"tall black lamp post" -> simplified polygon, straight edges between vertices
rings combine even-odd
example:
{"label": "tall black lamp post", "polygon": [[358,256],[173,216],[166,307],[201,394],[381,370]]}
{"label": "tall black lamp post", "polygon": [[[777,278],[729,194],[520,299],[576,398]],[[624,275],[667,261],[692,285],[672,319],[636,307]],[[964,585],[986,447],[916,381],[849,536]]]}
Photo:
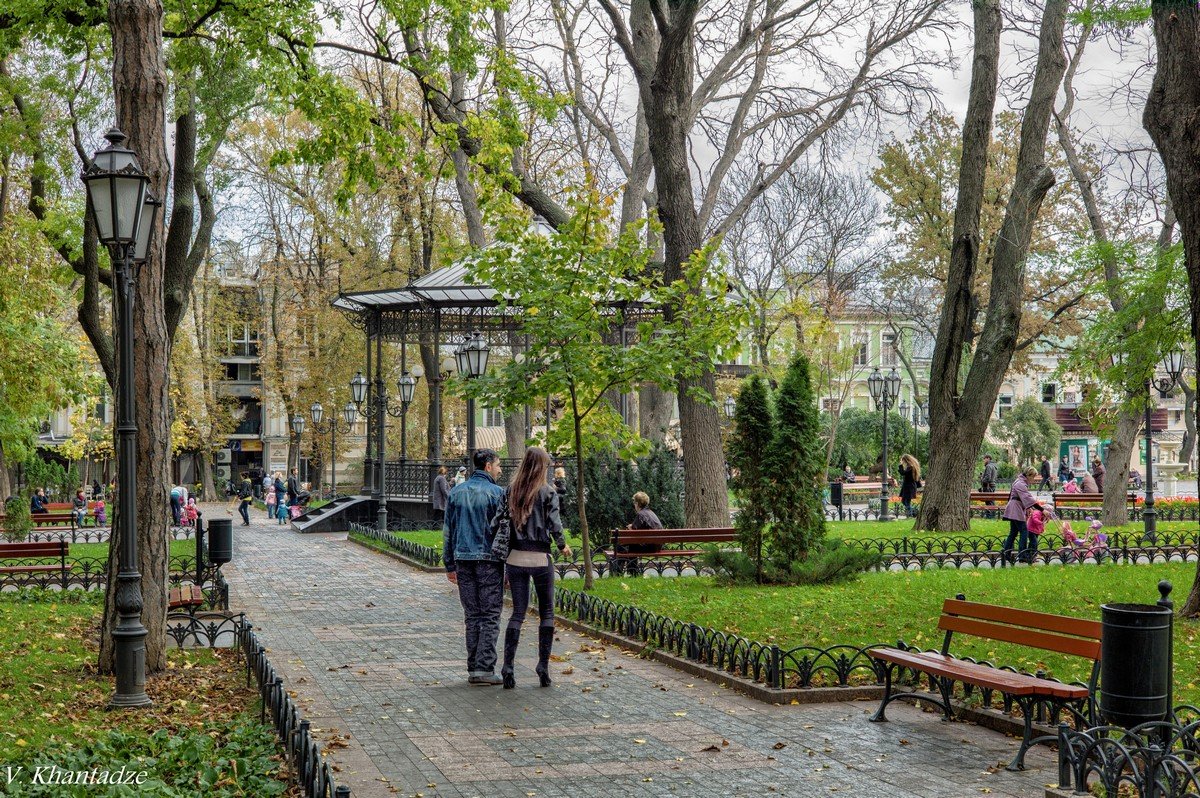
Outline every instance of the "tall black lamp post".
{"label": "tall black lamp post", "polygon": [[1156,541],[1156,512],[1154,508],[1154,485],[1152,441],[1153,390],[1157,390],[1164,395],[1170,392],[1178,382],[1183,371],[1184,353],[1177,350],[1167,354],[1159,364],[1159,368],[1166,373],[1165,377],[1151,376],[1146,382],[1147,397],[1144,422],[1146,471],[1145,484],[1145,498],[1143,515],[1144,539],[1150,542]]}
{"label": "tall black lamp post", "polygon": [[867,381],[870,394],[883,416],[881,491],[881,506],[878,521],[890,521],[889,508],[888,443],[888,413],[899,395],[901,386],[901,378],[894,367],[885,378],[880,372],[877,366]]}
{"label": "tall black lamp post", "polygon": [[[326,423],[324,420],[324,409],[320,402],[315,402],[310,408],[310,415],[313,425],[314,433],[321,435],[330,434],[331,457],[330,461],[331,473],[331,485],[333,494],[337,493],[336,468],[336,438],[339,428],[337,417],[331,418]],[[358,418],[358,407],[351,401],[344,406],[342,413],[346,425],[341,429],[345,435],[351,433]]]}
{"label": "tall black lamp post", "polygon": [[113,632],[116,686],[108,708],[143,707],[153,703],[145,692],[145,640],[147,632],[141,621],[143,594],[138,564],[136,467],[137,463],[132,315],[137,265],[148,259],[159,203],[148,192],[149,178],[142,171],[134,152],[122,146],[127,137],[114,127],[105,136],[108,146],[94,154],[91,165],[82,173],[99,242],[109,248],[113,266],[117,327],[118,369],[116,390],[118,405],[117,433],[119,565],[115,605],[118,616]]}
{"label": "tall black lamp post", "polygon": [[[481,333],[476,331],[469,334],[455,351],[456,366],[460,374],[469,379],[473,379],[483,375],[486,371],[490,350],[486,340]],[[468,394],[467,401],[467,463],[468,471],[474,471],[473,454],[476,448],[475,400]]]}
{"label": "tall black lamp post", "polygon": [[[897,408],[901,417],[907,422],[909,421],[908,411],[909,409],[907,401],[901,400]],[[906,435],[901,447],[902,450],[907,448],[907,437]]]}
{"label": "tall black lamp post", "polygon": [[290,422],[291,431],[295,437],[296,464],[297,470],[300,463],[300,453],[301,439],[305,428],[306,420],[301,414],[297,413],[291,417]]}
{"label": "tall black lamp post", "polygon": [[[365,450],[363,484],[360,494],[369,495],[374,490],[374,474],[372,466],[372,450],[370,436],[370,421],[368,417],[367,429],[368,436]],[[350,382],[351,400],[360,411],[367,397],[369,382],[360,370]],[[368,345],[368,355],[370,349]]]}
{"label": "tall black lamp post", "polygon": [[377,425],[374,436],[376,444],[373,494],[377,502],[377,512],[376,529],[381,532],[387,532],[387,519],[385,441],[386,427],[385,416],[402,419],[401,434],[401,469],[406,458],[407,450],[406,417],[408,406],[412,402],[418,380],[423,374],[423,369],[417,365],[411,372],[405,371],[397,382],[397,390],[400,400],[398,404],[394,403],[383,387],[382,379],[378,380],[375,395],[367,398],[367,381],[360,373],[351,382],[352,402],[359,409],[365,400],[368,424],[374,419]]}

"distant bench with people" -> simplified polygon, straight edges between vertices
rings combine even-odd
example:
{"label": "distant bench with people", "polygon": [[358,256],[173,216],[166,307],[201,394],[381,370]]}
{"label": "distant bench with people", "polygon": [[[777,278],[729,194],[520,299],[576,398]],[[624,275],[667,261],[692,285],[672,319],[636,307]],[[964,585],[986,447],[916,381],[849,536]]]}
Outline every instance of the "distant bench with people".
{"label": "distant bench with people", "polygon": [[714,528],[646,529],[612,529],[612,547],[603,551],[609,562],[611,574],[631,573],[641,574],[640,560],[659,558],[688,558],[701,555],[704,550],[688,546],[694,544],[730,543],[736,540],[734,528],[730,527]]}

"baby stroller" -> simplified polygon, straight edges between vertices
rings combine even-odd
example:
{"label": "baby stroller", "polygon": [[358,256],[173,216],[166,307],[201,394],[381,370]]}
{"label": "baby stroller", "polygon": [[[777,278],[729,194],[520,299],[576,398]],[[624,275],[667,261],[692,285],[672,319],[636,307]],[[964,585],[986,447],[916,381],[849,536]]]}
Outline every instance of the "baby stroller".
{"label": "baby stroller", "polygon": [[295,519],[306,513],[308,504],[311,499],[311,492],[306,490],[301,490],[296,496],[296,503],[289,508],[290,518]]}
{"label": "baby stroller", "polygon": [[1107,534],[1102,531],[1103,524],[1097,520],[1092,520],[1089,528],[1090,536],[1079,537],[1071,528],[1069,521],[1064,520],[1062,524],[1061,533],[1064,545],[1059,550],[1073,553],[1077,562],[1082,563],[1089,555],[1098,564],[1102,563],[1105,557],[1110,555]]}

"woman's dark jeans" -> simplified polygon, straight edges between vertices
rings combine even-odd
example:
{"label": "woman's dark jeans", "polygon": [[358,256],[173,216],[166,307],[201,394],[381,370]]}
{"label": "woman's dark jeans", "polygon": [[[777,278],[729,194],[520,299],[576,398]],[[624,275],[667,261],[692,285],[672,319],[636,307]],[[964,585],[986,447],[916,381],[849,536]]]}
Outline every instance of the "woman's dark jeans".
{"label": "woman's dark jeans", "polygon": [[1012,553],[1014,542],[1019,542],[1019,547],[1023,561],[1025,558],[1025,552],[1027,548],[1029,537],[1026,524],[1024,520],[1020,521],[1009,519],[1010,526],[1010,530],[1006,539],[1002,547],[1002,566],[1005,557]]}
{"label": "woman's dark jeans", "polygon": [[531,579],[537,596],[540,621],[540,626],[554,627],[554,607],[553,590],[555,571],[547,555],[547,565],[543,567],[528,568],[506,564],[506,577],[509,582],[513,605],[513,610],[507,625],[511,629],[520,629],[523,620],[527,614],[530,597],[530,585]]}
{"label": "woman's dark jeans", "polygon": [[244,522],[248,525],[250,521],[248,509],[251,503],[249,499],[240,501],[238,510],[242,517]]}

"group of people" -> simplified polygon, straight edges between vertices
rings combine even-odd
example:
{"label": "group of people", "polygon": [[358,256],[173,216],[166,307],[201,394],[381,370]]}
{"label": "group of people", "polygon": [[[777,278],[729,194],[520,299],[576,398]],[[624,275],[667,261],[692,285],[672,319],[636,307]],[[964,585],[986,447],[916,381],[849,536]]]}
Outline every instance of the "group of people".
{"label": "group of people", "polygon": [[[542,687],[551,686],[549,664],[555,629],[553,590],[555,574],[551,558],[551,544],[568,557],[573,554],[565,538],[560,516],[560,495],[551,481],[551,458],[543,448],[531,447],[526,452],[507,490],[496,483],[502,473],[500,459],[492,449],[479,449],[473,453],[474,472],[462,482],[444,491],[443,559],[449,581],[457,586],[465,617],[468,682],[473,685],[515,687],[514,661],[532,589],[537,598],[539,615],[536,672]],[[497,660],[496,646],[506,581],[511,592],[513,608],[505,629],[500,675],[494,673]],[[437,477],[445,480],[445,468]]]}
{"label": "group of people", "polygon": [[202,514],[197,505],[195,497],[189,494],[187,487],[182,485],[175,485],[170,492],[170,504],[174,526],[194,526]]}
{"label": "group of people", "polygon": [[[285,482],[282,472],[266,473],[261,479],[262,494],[266,508],[267,518],[283,525],[287,523],[293,512],[291,508],[298,506],[309,496],[300,483],[297,468],[292,468]],[[252,481],[252,472],[243,472],[236,490],[237,509],[242,519],[242,526],[250,525],[249,509],[255,497],[254,483]]]}
{"label": "group of people", "polygon": [[[1057,475],[1057,484],[1064,493],[1102,493],[1106,470],[1099,456],[1093,458],[1090,471],[1085,472],[1078,480],[1069,465],[1067,457],[1063,457],[1060,462]],[[1051,477],[1051,467],[1047,456],[1042,456],[1038,469],[1029,468],[1033,472],[1032,477],[1027,483],[1027,487],[1038,492],[1052,491],[1056,486]],[[989,454],[983,456],[983,469],[979,477],[980,489],[985,492],[995,492],[998,478],[998,466]]]}
{"label": "group of people", "polygon": [[[85,527],[89,511],[89,501],[86,497],[84,488],[79,488],[72,499],[71,510],[76,527]],[[94,522],[97,527],[107,526],[106,508],[98,482],[93,482],[93,489],[94,500],[91,504],[91,511]],[[51,512],[50,503],[44,488],[37,488],[30,497],[30,511],[31,515],[43,514]]]}

